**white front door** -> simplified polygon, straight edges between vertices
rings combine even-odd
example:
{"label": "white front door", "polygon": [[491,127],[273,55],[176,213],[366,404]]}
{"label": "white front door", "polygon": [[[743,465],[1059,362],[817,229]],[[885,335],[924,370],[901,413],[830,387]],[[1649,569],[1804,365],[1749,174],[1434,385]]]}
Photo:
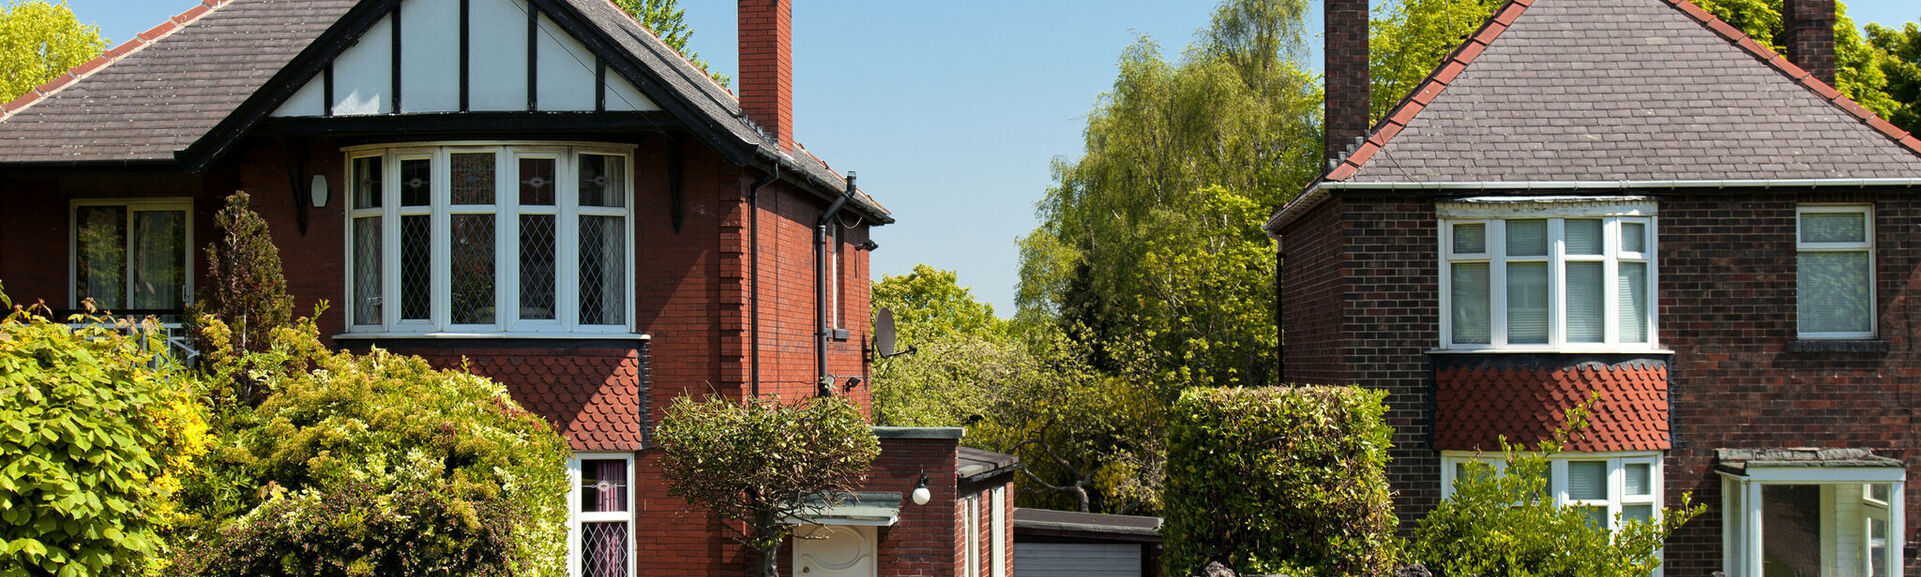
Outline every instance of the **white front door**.
{"label": "white front door", "polygon": [[802,525],[795,531],[792,574],[796,577],[873,577],[877,575],[876,548],[876,528],[871,526]]}

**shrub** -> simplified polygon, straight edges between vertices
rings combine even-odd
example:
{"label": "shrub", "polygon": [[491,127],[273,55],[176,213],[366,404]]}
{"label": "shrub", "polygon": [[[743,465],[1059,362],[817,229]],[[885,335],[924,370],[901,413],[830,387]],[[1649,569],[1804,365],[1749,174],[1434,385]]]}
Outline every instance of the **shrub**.
{"label": "shrub", "polygon": [[[288,295],[277,248],[273,243],[265,220],[249,209],[249,194],[236,192],[227,198],[224,208],[215,214],[214,223],[222,235],[207,247],[208,285],[189,316],[198,349],[205,351],[223,350],[236,354],[269,350],[272,330],[292,324],[292,298]],[[260,394],[245,373],[228,376],[233,389],[230,393],[246,405],[258,401]],[[223,322],[227,329],[218,331],[205,330],[211,320]]]}
{"label": "shrub", "polygon": [[95,325],[77,330],[16,309],[0,323],[0,456],[0,575],[113,575],[157,572],[165,566],[167,547],[162,535],[178,518],[174,499],[180,476],[207,447],[206,424],[188,389],[184,372],[155,358],[147,351],[164,349],[164,345],[121,335],[132,321],[99,317],[86,319]]}
{"label": "shrub", "polygon": [[1384,422],[1383,392],[1341,387],[1270,387],[1262,388],[1195,388],[1184,391],[1170,414],[1165,510],[1165,574],[1192,575],[1213,560],[1242,573],[1373,577],[1389,574],[1396,559],[1395,523],[1385,473],[1392,430]]}
{"label": "shrub", "polygon": [[359,355],[320,348],[315,324],[306,320],[275,332],[267,356],[281,360],[254,364],[269,394],[252,410],[238,409],[216,464],[203,479],[195,504],[214,521],[236,518],[203,538],[197,549],[182,558],[184,574],[202,575],[564,575],[565,544],[566,444],[542,419],[519,408],[500,385],[458,370],[433,370],[424,360],[380,351]]}
{"label": "shrub", "polygon": [[1557,506],[1547,488],[1551,455],[1560,450],[1567,435],[1584,427],[1585,408],[1577,408],[1569,414],[1569,426],[1531,451],[1503,441],[1504,453],[1491,457],[1505,462],[1506,470],[1499,475],[1485,462],[1474,460],[1454,483],[1452,496],[1422,519],[1409,546],[1410,556],[1443,577],[1645,577],[1661,564],[1658,552],[1671,532],[1704,510],[1704,506],[1687,506],[1666,511],[1659,522],[1624,520],[1619,532],[1592,524],[1581,509]]}

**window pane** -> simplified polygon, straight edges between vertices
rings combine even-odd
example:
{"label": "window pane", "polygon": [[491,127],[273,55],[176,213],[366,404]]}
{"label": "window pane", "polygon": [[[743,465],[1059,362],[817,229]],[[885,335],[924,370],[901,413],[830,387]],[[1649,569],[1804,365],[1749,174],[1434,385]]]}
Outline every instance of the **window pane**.
{"label": "window pane", "polygon": [[124,308],[126,283],[127,209],[123,206],[83,206],[76,208],[76,261],[75,268],[76,298],[82,301],[91,297],[97,306],[104,309]]}
{"label": "window pane", "polygon": [[611,216],[580,216],[579,245],[580,324],[615,325],[624,324],[625,293],[624,256],[625,240],[623,218]]}
{"label": "window pane", "polygon": [[1601,343],[1605,337],[1605,298],[1607,286],[1603,276],[1604,262],[1568,262],[1566,283],[1567,315],[1567,338],[1569,342],[1586,343]]}
{"label": "window pane", "polygon": [[1513,220],[1506,222],[1506,246],[1508,256],[1544,256],[1548,254],[1547,220]]}
{"label": "window pane", "polygon": [[134,212],[132,259],[132,309],[178,309],[185,303],[186,255],[186,211],[172,210],[168,211],[138,211]]}
{"label": "window pane", "polygon": [[1507,268],[1508,342],[1520,344],[1543,344],[1548,342],[1548,263],[1530,263],[1510,263]]}
{"label": "window pane", "polygon": [[1651,522],[1653,519],[1653,506],[1650,504],[1641,504],[1637,505],[1627,505],[1623,507],[1623,515],[1624,521],[1630,521]]}
{"label": "window pane", "polygon": [[627,461],[620,459],[588,459],[581,462],[581,512],[623,512],[628,510],[628,494]]}
{"label": "window pane", "polygon": [[491,214],[456,214],[451,216],[452,238],[451,270],[452,310],[453,322],[457,324],[490,324],[495,322],[495,217]]}
{"label": "window pane", "polygon": [[413,159],[400,161],[401,206],[430,206],[432,198],[432,164],[430,159]]}
{"label": "window pane", "polygon": [[382,197],[382,157],[355,158],[353,168],[355,175],[352,206],[356,209],[381,207]]}
{"label": "window pane", "polygon": [[551,206],[555,204],[554,190],[558,187],[555,181],[556,170],[555,159],[531,158],[524,158],[519,160],[519,201],[520,205],[541,206]]}
{"label": "window pane", "polygon": [[450,155],[451,169],[451,202],[455,204],[470,205],[494,203],[496,180],[495,176],[496,166],[494,153],[459,153]]}
{"label": "window pane", "polygon": [[1648,343],[1648,326],[1647,263],[1623,262],[1618,265],[1616,295],[1619,312],[1619,341],[1629,343]]}
{"label": "window pane", "polygon": [[623,157],[587,154],[579,156],[579,206],[619,207],[624,205],[624,181],[625,171]]}
{"label": "window pane", "polygon": [[1590,526],[1598,528],[1605,528],[1609,526],[1609,520],[1606,507],[1581,507],[1580,509]]}
{"label": "window pane", "polygon": [[556,319],[555,312],[556,259],[555,248],[555,217],[551,215],[520,215],[519,261],[520,273],[520,319]]}
{"label": "window pane", "polygon": [[1883,483],[1866,484],[1868,498],[1878,502],[1887,503],[1891,497],[1891,489],[1892,485]]}
{"label": "window pane", "polygon": [[1597,219],[1568,219],[1564,223],[1566,254],[1575,255],[1600,255],[1604,253],[1602,230],[1602,221]]}
{"label": "window pane", "polygon": [[1488,263],[1457,263],[1452,265],[1451,290],[1451,338],[1453,343],[1474,344],[1486,344],[1490,342],[1491,331],[1489,269]]}
{"label": "window pane", "polygon": [[1800,233],[1802,242],[1832,242],[1855,243],[1866,242],[1866,215],[1858,212],[1843,212],[1841,213],[1804,213],[1800,216],[1801,222]]}
{"label": "window pane", "polygon": [[628,557],[628,521],[617,522],[595,522],[582,524],[582,556],[581,577],[627,577],[629,573],[626,566]]}
{"label": "window pane", "polygon": [[1646,496],[1651,495],[1651,466],[1644,463],[1630,463],[1625,466],[1625,491],[1628,496]]}
{"label": "window pane", "polygon": [[353,234],[354,238],[353,260],[354,274],[354,323],[362,325],[379,324],[383,322],[381,308],[382,283],[381,216],[354,218]]}
{"label": "window pane", "polygon": [[1764,565],[1769,568],[1768,575],[1821,576],[1821,515],[1820,488],[1816,485],[1762,485],[1762,519],[1758,520],[1762,530]]}
{"label": "window pane", "polygon": [[431,217],[427,215],[402,216],[400,245],[401,271],[401,297],[402,301],[401,316],[402,320],[423,320],[431,318],[432,298]]}
{"label": "window pane", "polygon": [[1646,224],[1635,222],[1622,222],[1621,227],[1621,251],[1626,252],[1640,253],[1646,251]]}
{"label": "window pane", "polygon": [[1800,333],[1832,333],[1865,332],[1871,331],[1869,292],[1869,254],[1863,252],[1803,252],[1798,254],[1797,298]]}
{"label": "window pane", "polygon": [[1568,461],[1567,466],[1568,498],[1576,500],[1604,500],[1608,498],[1607,489],[1607,461]]}
{"label": "window pane", "polygon": [[1453,226],[1453,252],[1459,254],[1480,254],[1486,252],[1486,237],[1485,224],[1479,223],[1459,224]]}

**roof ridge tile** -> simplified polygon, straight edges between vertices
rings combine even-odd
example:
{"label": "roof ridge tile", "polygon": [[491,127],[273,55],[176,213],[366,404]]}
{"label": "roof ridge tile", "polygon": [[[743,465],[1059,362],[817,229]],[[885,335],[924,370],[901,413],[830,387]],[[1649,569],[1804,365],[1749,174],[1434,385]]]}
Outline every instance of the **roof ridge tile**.
{"label": "roof ridge tile", "polygon": [[7,119],[79,80],[87,77],[113,63],[181,29],[222,6],[229,4],[233,0],[204,0],[201,3],[151,28],[83,63],[70,69],[62,75],[29,90],[18,97],[0,106],[0,122]]}

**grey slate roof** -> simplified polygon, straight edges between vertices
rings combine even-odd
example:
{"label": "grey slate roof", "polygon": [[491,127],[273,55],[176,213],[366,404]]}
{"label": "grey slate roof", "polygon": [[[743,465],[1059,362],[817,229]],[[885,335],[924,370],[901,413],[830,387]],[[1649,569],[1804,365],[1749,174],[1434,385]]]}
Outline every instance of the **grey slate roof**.
{"label": "grey slate roof", "polygon": [[[19,163],[172,162],[176,153],[199,141],[354,6],[357,0],[213,0],[214,8],[167,36],[128,43],[138,48],[114,61],[111,50],[104,67],[0,119],[0,164]],[[641,66],[656,73],[668,90],[699,113],[692,119],[755,149],[765,158],[782,160],[823,196],[838,193],[844,186],[842,176],[797,145],[787,154],[743,116],[737,99],[607,0],[552,0],[579,13],[587,23],[612,40]],[[885,208],[863,191],[856,191],[855,203],[885,222],[892,222]]]}
{"label": "grey slate roof", "polygon": [[1357,183],[1386,183],[1921,178],[1921,156],[1830,102],[1664,0],[1535,0],[1412,119],[1346,180]]}
{"label": "grey slate roof", "polygon": [[185,148],[223,119],[354,4],[354,0],[240,0],[223,5],[181,29],[146,45],[0,122],[0,163],[37,162],[174,161],[174,152]]}

